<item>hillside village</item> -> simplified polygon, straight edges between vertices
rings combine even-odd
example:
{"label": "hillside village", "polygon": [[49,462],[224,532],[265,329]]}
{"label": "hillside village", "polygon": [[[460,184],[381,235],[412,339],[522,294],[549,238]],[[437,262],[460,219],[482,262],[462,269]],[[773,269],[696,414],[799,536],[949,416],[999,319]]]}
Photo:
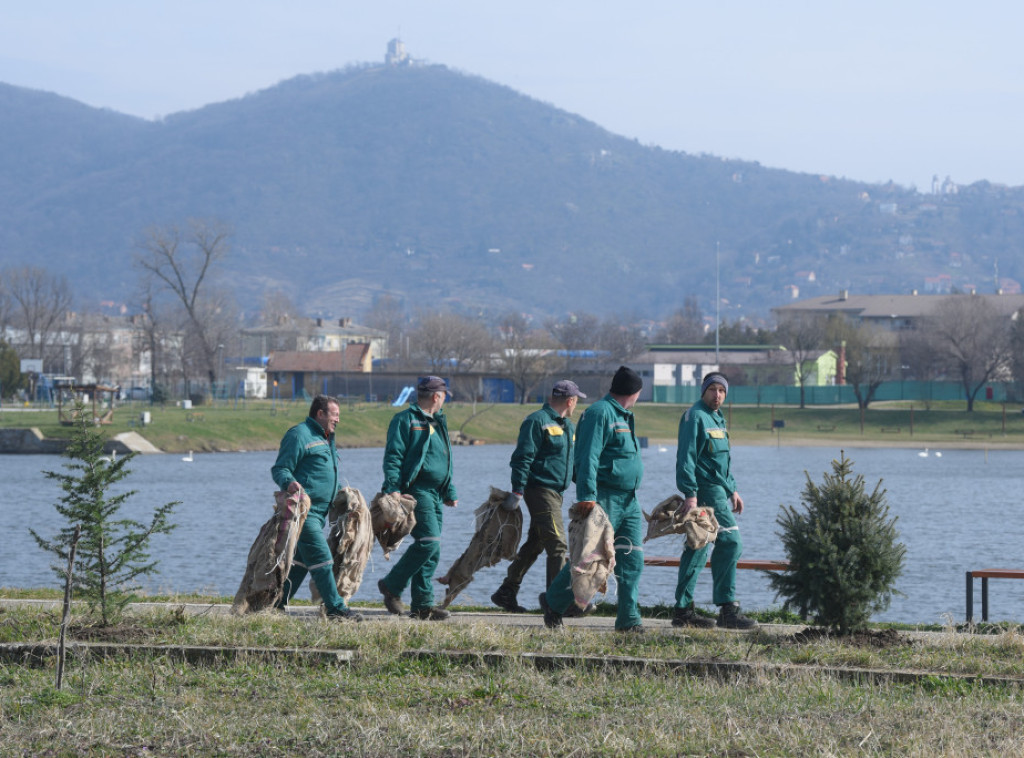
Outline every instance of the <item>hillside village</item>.
{"label": "hillside village", "polygon": [[[859,295],[841,291],[836,295],[813,298],[774,308],[778,328],[758,334],[746,344],[718,344],[713,329],[705,331],[700,344],[658,344],[648,340],[636,343],[628,354],[614,355],[578,335],[561,343],[555,334],[536,329],[528,346],[503,342],[501,333],[470,360],[455,333],[430,356],[415,344],[424,334],[412,332],[390,345],[388,332],[341,319],[280,317],[273,323],[237,329],[216,346],[212,374],[188,355],[186,332],[162,332],[157,343],[145,315],[84,317],[71,312],[60,326],[45,336],[45,358],[20,358],[21,381],[18,396],[23,402],[52,402],[62,388],[100,385],[114,389],[117,398],[200,404],[211,399],[299,399],[323,392],[356,401],[392,401],[423,372],[444,374],[462,401],[515,402],[539,398],[550,377],[571,375],[592,398],[603,395],[607,378],[621,362],[627,362],[645,378],[642,401],[692,403],[702,376],[709,370],[725,370],[732,378],[733,402],[861,402],[861,392],[877,393],[888,382],[906,393],[908,385],[946,386],[943,397],[956,398],[986,389],[988,399],[1020,400],[1024,295]],[[929,345],[930,363],[915,359],[915,340],[936,331],[942,313],[950,308],[967,335],[986,335],[983,347],[956,345],[961,352],[969,349],[977,388],[963,384],[964,375],[954,362],[940,360],[939,347]],[[19,356],[40,356],[39,344],[31,344],[29,331],[9,323],[0,334],[4,351]],[[889,399],[884,389],[869,400]],[[11,396],[10,379],[2,394]],[[596,341],[597,333],[582,336]],[[651,323],[642,327],[653,335]]]}

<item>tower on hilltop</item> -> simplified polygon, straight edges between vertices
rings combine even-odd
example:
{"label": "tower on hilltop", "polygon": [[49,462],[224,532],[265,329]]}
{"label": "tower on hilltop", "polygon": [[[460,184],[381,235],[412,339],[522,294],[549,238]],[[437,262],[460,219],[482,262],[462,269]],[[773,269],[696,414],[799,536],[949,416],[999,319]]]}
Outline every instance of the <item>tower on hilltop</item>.
{"label": "tower on hilltop", "polygon": [[394,38],[388,42],[387,54],[385,60],[387,65],[404,65],[409,63],[409,56],[402,41],[398,38]]}

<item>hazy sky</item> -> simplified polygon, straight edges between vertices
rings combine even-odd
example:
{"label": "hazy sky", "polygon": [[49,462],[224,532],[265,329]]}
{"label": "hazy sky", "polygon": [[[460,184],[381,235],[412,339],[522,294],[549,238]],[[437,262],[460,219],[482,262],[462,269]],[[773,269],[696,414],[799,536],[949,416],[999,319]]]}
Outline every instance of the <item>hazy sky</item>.
{"label": "hazy sky", "polygon": [[400,36],[412,56],[480,76],[589,119],[618,134],[667,148],[756,161],[768,166],[874,182],[891,180],[928,191],[933,174],[963,184],[981,180],[1024,186],[1024,45],[1020,40],[1024,7],[1019,1],[965,0],[735,0],[632,0],[520,0],[504,3],[481,0],[172,0],[41,0],[5,3],[0,15],[0,82],[54,92],[93,105],[150,118],[242,96],[300,74],[328,71],[353,63],[382,61],[388,40]]}

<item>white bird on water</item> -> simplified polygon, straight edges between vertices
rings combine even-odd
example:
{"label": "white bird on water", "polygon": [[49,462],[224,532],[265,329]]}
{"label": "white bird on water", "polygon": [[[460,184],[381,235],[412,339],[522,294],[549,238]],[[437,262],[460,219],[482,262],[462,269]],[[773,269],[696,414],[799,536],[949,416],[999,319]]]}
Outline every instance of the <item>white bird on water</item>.
{"label": "white bird on water", "polygon": [[919,457],[928,457],[929,455],[929,450],[930,449],[926,448],[922,451],[919,451],[918,454]]}
{"label": "white bird on water", "polygon": [[182,457],[182,461],[185,462],[193,462],[193,451],[190,450],[187,456]]}

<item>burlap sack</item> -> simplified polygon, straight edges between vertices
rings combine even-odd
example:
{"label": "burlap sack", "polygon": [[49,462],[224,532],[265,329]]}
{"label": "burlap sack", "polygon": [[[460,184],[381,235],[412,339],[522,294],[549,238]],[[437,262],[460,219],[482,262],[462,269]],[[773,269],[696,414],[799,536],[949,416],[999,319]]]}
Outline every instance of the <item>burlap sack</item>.
{"label": "burlap sack", "polygon": [[390,554],[414,528],[416,521],[414,513],[416,501],[411,495],[403,494],[396,497],[379,491],[371,503],[370,514],[373,534],[383,549],[385,559],[390,560]]}
{"label": "burlap sack", "polygon": [[[374,538],[370,513],[364,497],[358,489],[347,487],[340,489],[328,512],[327,517],[330,528],[327,541],[333,560],[332,570],[338,591],[342,598],[349,601],[359,589],[372,548]],[[311,583],[311,592],[314,602],[321,600],[315,584]]]}
{"label": "burlap sack", "polygon": [[614,531],[606,512],[596,504],[587,516],[580,515],[575,503],[569,510],[568,540],[571,586],[576,606],[581,610],[586,609],[597,593],[607,591],[607,577],[612,573],[615,564]]}
{"label": "burlap sack", "polygon": [[282,597],[284,584],[292,566],[296,544],[310,508],[310,499],[303,489],[291,495],[282,491],[275,492],[274,514],[262,527],[249,552],[246,568],[239,588],[234,599],[231,612],[238,615],[255,612],[273,607]]}
{"label": "burlap sack", "polygon": [[649,515],[644,511],[644,516],[648,523],[648,531],[643,542],[670,534],[685,534],[689,548],[699,549],[716,540],[719,530],[719,525],[711,507],[699,506],[687,509],[683,498],[677,493],[660,502]]}
{"label": "burlap sack", "polygon": [[447,608],[455,598],[471,581],[478,570],[495,565],[502,560],[511,560],[515,558],[522,533],[523,517],[521,508],[517,507],[510,511],[502,505],[510,493],[491,486],[489,498],[475,510],[476,530],[467,548],[456,560],[446,574],[436,579],[439,583],[447,585],[446,594],[441,607]]}

